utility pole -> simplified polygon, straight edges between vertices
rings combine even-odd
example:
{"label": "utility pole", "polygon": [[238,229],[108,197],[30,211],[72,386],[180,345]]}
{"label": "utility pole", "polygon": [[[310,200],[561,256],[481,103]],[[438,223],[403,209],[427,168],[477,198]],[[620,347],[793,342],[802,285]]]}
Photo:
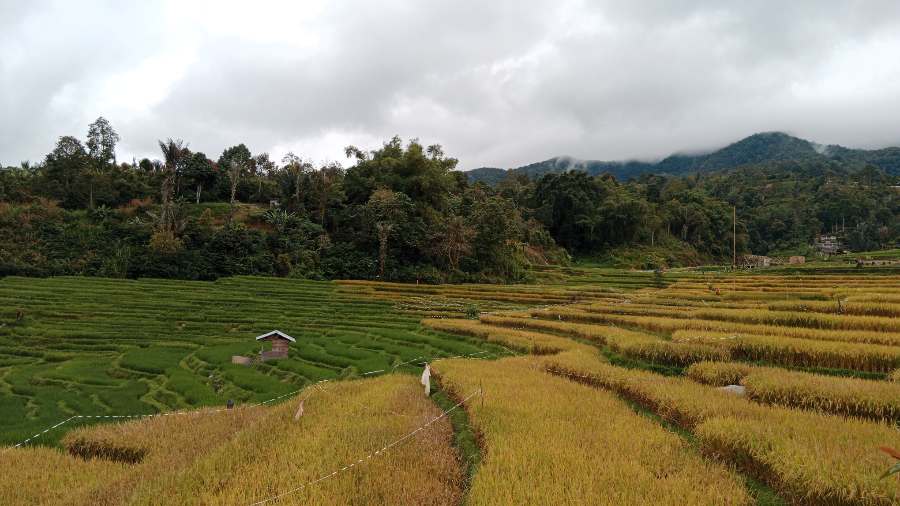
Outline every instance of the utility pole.
{"label": "utility pole", "polygon": [[733,206],[733,268],[736,268],[736,206]]}

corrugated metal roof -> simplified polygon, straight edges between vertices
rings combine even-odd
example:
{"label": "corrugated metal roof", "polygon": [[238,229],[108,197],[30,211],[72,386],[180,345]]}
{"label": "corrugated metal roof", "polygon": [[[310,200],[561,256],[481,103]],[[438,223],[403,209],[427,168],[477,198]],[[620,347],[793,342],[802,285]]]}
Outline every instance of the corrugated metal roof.
{"label": "corrugated metal roof", "polygon": [[297,342],[294,338],[278,330],[274,330],[256,337],[256,340],[262,340],[273,336],[277,336],[290,341],[291,342]]}

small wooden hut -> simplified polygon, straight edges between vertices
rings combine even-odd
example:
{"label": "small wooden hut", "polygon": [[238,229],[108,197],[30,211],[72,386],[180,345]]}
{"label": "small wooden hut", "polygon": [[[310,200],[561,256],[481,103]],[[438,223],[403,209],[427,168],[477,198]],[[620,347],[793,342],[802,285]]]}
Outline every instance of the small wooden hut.
{"label": "small wooden hut", "polygon": [[272,346],[271,351],[264,351],[260,353],[260,359],[264,361],[282,358],[286,358],[288,355],[289,344],[297,342],[294,338],[278,330],[274,330],[256,337],[256,341],[266,341],[271,342]]}

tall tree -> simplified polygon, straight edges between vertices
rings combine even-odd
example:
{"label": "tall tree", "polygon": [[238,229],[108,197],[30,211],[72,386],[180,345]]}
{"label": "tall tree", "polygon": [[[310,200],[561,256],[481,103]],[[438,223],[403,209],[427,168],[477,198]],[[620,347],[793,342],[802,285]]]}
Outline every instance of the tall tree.
{"label": "tall tree", "polygon": [[183,175],[196,187],[195,202],[199,204],[203,188],[211,186],[215,178],[215,173],[211,162],[203,152],[197,152],[191,154],[187,159],[183,161]]}
{"label": "tall tree", "polygon": [[441,256],[443,256],[452,270],[455,271],[459,269],[461,259],[472,252],[472,244],[477,232],[475,227],[471,226],[464,217],[453,214],[446,218],[440,228],[440,232],[432,238],[434,246]]}
{"label": "tall tree", "polygon": [[302,182],[304,178],[313,168],[311,163],[304,161],[298,156],[292,152],[289,152],[283,157],[282,162],[285,168],[291,176],[292,184],[292,196],[298,209],[302,203],[301,194]]}
{"label": "tall tree", "polygon": [[238,145],[230,147],[224,150],[217,162],[218,165],[226,170],[231,166],[231,161],[234,160],[241,164],[244,167],[249,170],[251,169],[251,162],[253,158],[249,149],[242,143]]}
{"label": "tall tree", "polygon": [[340,195],[340,184],[343,177],[343,171],[339,164],[333,163],[324,166],[313,174],[314,189],[316,198],[320,224],[324,229],[326,226],[326,213],[330,201]]}
{"label": "tall tree", "polygon": [[385,274],[385,267],[387,258],[389,239],[406,219],[412,205],[410,199],[404,194],[385,188],[380,188],[373,193],[366,205],[366,212],[375,230],[379,245],[379,277],[383,279]]}
{"label": "tall tree", "polygon": [[174,233],[175,225],[175,217],[174,200],[176,169],[179,163],[185,154],[187,147],[182,140],[174,140],[170,138],[165,141],[158,141],[164,160],[164,174],[161,191],[160,229]]}
{"label": "tall tree", "polygon": [[120,138],[109,122],[102,116],[89,125],[86,141],[86,145],[91,162],[87,175],[89,182],[89,208],[94,209],[94,193],[95,183],[107,173],[116,164],[115,147]]}
{"label": "tall tree", "polygon": [[88,172],[90,167],[90,160],[87,153],[82,144],[77,138],[70,136],[62,136],[58,141],[53,151],[46,156],[42,170],[43,180],[43,192],[50,197],[59,200],[64,207],[71,208],[80,207],[85,204],[85,198],[89,192]]}
{"label": "tall tree", "polygon": [[107,119],[102,116],[89,125],[86,143],[89,156],[100,165],[109,167],[116,164],[115,148],[120,138]]}
{"label": "tall tree", "polygon": [[233,209],[236,203],[236,194],[239,182],[243,172],[246,170],[246,162],[238,158],[230,160],[227,173],[228,175],[230,186],[230,203]]}

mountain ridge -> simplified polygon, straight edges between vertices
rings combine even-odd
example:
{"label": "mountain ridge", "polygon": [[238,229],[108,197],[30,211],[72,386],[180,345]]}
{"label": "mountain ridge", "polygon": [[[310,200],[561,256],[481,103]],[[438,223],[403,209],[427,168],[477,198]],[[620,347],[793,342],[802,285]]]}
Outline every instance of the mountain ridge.
{"label": "mountain ridge", "polygon": [[538,178],[549,173],[560,173],[579,169],[593,176],[608,173],[621,180],[631,179],[646,174],[682,175],[731,169],[742,166],[775,161],[800,160],[836,161],[848,163],[872,164],[893,175],[900,175],[900,147],[889,147],[871,150],[847,148],[839,145],[823,145],[781,132],[759,132],[713,151],[693,153],[676,152],[658,161],[625,160],[617,161],[581,160],[566,156],[558,156],[542,161],[510,169],[483,167],[465,171],[470,182],[483,182],[494,185],[510,174],[521,174],[531,178]]}

